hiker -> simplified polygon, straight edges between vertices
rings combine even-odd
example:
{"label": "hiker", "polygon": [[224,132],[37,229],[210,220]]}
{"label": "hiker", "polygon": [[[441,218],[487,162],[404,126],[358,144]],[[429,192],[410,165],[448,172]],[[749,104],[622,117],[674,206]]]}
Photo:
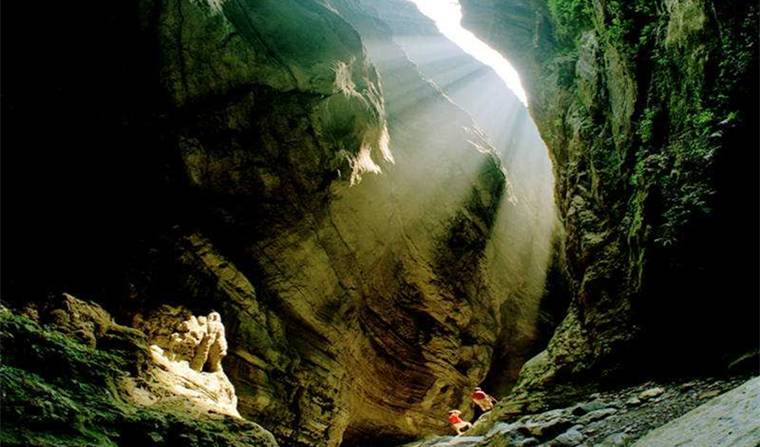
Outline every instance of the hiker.
{"label": "hiker", "polygon": [[461,419],[460,415],[461,411],[455,409],[449,411],[448,421],[456,431],[457,435],[461,435],[464,429],[470,429],[472,426],[472,424]]}
{"label": "hiker", "polygon": [[496,399],[484,392],[480,387],[476,387],[471,395],[473,402],[484,412],[492,410],[496,401]]}

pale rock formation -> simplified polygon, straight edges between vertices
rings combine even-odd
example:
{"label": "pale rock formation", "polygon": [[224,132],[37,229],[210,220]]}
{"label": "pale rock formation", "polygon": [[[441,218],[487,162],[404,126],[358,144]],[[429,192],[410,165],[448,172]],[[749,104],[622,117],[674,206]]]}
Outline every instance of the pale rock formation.
{"label": "pale rock formation", "polygon": [[141,346],[150,356],[137,355],[133,358],[136,375],[124,378],[122,385],[123,390],[131,400],[142,405],[163,408],[180,409],[184,412],[199,415],[211,413],[240,417],[237,408],[238,399],[234,387],[222,369],[221,360],[228,353],[224,327],[219,313],[212,312],[206,316],[196,316],[182,307],[163,306],[147,315],[136,314],[133,320],[134,328],[117,324],[106,310],[94,303],[81,300],[64,292],[58,299],[44,305],[30,305],[21,311],[23,315],[82,342],[92,348],[124,347]]}
{"label": "pale rock formation", "polygon": [[192,411],[220,413],[240,418],[237,408],[237,397],[234,387],[222,369],[221,360],[227,353],[227,344],[224,327],[219,313],[213,311],[206,316],[195,316],[183,308],[165,305],[145,316],[138,314],[134,317],[133,323],[147,334],[151,344],[150,349],[153,367],[149,383],[152,393],[135,393],[144,402],[151,405],[159,403],[166,404],[176,401],[179,397],[187,399],[193,403]]}
{"label": "pale rock formation", "polygon": [[173,361],[187,361],[192,369],[198,372],[206,371],[211,372],[221,371],[221,359],[227,354],[227,343],[220,315],[216,312],[212,312],[207,316],[192,316],[179,325],[179,332],[175,332],[170,335],[168,354]]}

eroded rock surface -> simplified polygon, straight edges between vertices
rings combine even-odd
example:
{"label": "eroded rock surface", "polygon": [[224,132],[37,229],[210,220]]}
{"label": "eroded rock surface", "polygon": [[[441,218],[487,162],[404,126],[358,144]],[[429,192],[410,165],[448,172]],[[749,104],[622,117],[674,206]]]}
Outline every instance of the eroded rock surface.
{"label": "eroded rock surface", "polygon": [[136,315],[133,322],[133,326],[145,332],[152,343],[160,347],[167,357],[173,361],[185,361],[192,370],[199,372],[217,372],[222,371],[221,359],[227,355],[228,346],[225,334],[225,330],[218,312],[212,312],[206,316],[194,316],[186,310],[164,306],[150,314],[147,319],[140,314]]}
{"label": "eroded rock surface", "polygon": [[62,293],[43,305],[32,303],[22,310],[22,314],[28,318],[50,326],[56,330],[81,342],[92,348],[96,348],[99,341],[103,341],[114,334],[137,334],[129,328],[116,324],[110,314],[97,304],[80,300],[68,293]]}
{"label": "eroded rock surface", "polygon": [[169,400],[187,399],[194,403],[191,413],[204,413],[215,412],[240,418],[237,408],[238,399],[234,387],[223,370],[221,362],[223,357],[227,355],[227,345],[224,326],[218,312],[212,312],[207,316],[196,316],[185,310],[168,306],[162,306],[146,317],[139,314],[134,317],[133,325],[147,335],[154,368],[150,375],[154,381],[148,394],[134,390],[135,397],[147,405],[166,405]]}
{"label": "eroded rock surface", "polygon": [[651,432],[638,441],[633,445],[640,447],[652,447],[682,445],[703,445],[749,447],[758,445],[760,441],[760,385],[760,378],[754,378],[743,385],[711,400],[677,419]]}
{"label": "eroded rock surface", "polygon": [[[397,66],[387,63],[392,60],[390,47],[400,50],[424,78],[432,82],[458,107],[471,116],[474,125],[498,156],[507,174],[506,194],[499,205],[491,244],[498,253],[509,253],[498,267],[505,275],[503,290],[514,290],[531,309],[537,298],[545,294],[547,278],[546,271],[560,230],[554,203],[554,180],[548,152],[525,108],[494,71],[466,53],[442,34],[431,20],[419,12],[414,4],[406,0],[352,0],[333,3],[365,39],[371,56],[376,60],[381,73],[395,70]],[[488,389],[498,392],[506,391],[511,387],[520,368],[528,356],[526,349],[531,343],[544,344],[562,318],[567,304],[566,294],[546,296],[542,301],[536,328],[529,329],[532,342],[515,343],[514,334],[507,332],[497,343],[487,380]],[[397,91],[405,92],[402,104],[411,103],[408,87],[392,84],[393,76],[385,76],[387,96],[392,99]],[[436,113],[431,109],[416,104],[412,111],[419,114]],[[438,112],[435,117],[448,122],[444,113]],[[424,142],[425,136],[420,134],[419,139]],[[404,110],[403,118],[411,112]],[[521,312],[513,307],[510,312]],[[520,272],[516,278],[513,273]]]}

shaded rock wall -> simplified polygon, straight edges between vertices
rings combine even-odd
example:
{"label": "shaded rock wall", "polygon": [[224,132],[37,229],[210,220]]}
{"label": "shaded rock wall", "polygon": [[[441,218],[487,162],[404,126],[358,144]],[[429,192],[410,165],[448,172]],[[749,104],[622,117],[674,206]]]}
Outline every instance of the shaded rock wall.
{"label": "shaded rock wall", "polygon": [[[170,125],[194,202],[199,232],[179,232],[166,253],[175,254],[156,275],[175,280],[159,293],[148,278],[143,287],[159,301],[162,293],[177,293],[180,300],[212,299],[204,306],[218,306],[228,324],[231,358],[228,369],[239,390],[240,412],[268,426],[288,445],[335,445],[346,430],[409,435],[442,426],[431,413],[462,398],[461,389],[483,379],[490,357],[495,331],[478,334],[468,305],[451,318],[449,310],[468,298],[489,304],[477,315],[491,319],[500,301],[475,289],[483,286],[477,264],[505,183],[497,158],[467,142],[478,138],[462,129],[470,120],[431,88],[431,102],[447,109],[458,124],[427,143],[439,151],[423,153],[411,164],[397,155],[396,163],[407,171],[357,182],[364,171],[392,170],[376,74],[367,64],[358,36],[337,14],[315,3],[225,3],[222,7],[180,2],[160,5],[147,31],[155,30],[162,53],[161,77],[174,108]],[[455,249],[468,257],[471,280],[443,271]],[[242,55],[261,71],[250,73],[233,65]],[[472,340],[464,347],[459,333],[469,328]],[[208,85],[212,73],[224,75]],[[270,58],[252,60],[262,53]]]}
{"label": "shaded rock wall", "polygon": [[756,256],[757,214],[747,210],[747,203],[757,204],[756,171],[757,153],[757,6],[745,1],[730,5],[714,1],[617,2],[611,1],[463,0],[464,24],[502,51],[516,66],[527,89],[532,114],[552,154],[556,170],[558,203],[566,231],[563,261],[573,299],[569,313],[545,352],[528,363],[522,372],[522,385],[531,386],[604,372],[616,375],[716,368],[757,343]]}
{"label": "shaded rock wall", "polygon": [[[210,194],[256,198],[257,209],[251,219],[263,215],[281,219],[288,210],[298,219],[298,208],[316,207],[325,197],[325,187],[341,172],[354,184],[365,171],[378,171],[377,160],[390,159],[381,93],[376,74],[365,57],[359,35],[336,14],[316,4],[291,2],[208,2],[146,2],[143,12],[145,31],[155,37],[160,53],[160,79],[172,106],[170,127],[190,186]],[[316,32],[322,38],[312,39]]]}

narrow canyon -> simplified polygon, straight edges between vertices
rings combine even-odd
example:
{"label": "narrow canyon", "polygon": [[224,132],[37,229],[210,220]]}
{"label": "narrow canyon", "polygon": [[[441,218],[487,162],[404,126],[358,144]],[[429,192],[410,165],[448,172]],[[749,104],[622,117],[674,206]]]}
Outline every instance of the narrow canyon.
{"label": "narrow canyon", "polygon": [[[3,5],[2,74],[2,261],[0,316],[2,411],[0,443],[10,446],[470,446],[757,445],[760,441],[760,353],[758,143],[758,5],[749,1],[667,0],[126,0],[122,1]],[[472,401],[477,386],[498,399],[485,414]],[[473,427],[456,437],[452,409]]]}

